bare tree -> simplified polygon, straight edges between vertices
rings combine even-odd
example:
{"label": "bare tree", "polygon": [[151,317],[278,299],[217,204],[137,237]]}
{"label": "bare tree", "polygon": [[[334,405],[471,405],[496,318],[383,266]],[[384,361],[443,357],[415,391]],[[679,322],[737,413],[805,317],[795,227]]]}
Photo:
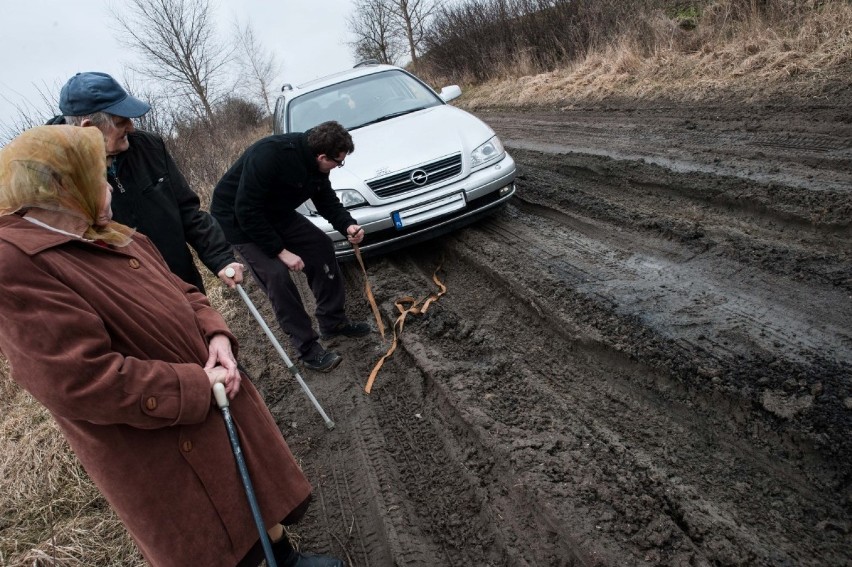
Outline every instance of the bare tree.
{"label": "bare tree", "polygon": [[412,64],[416,69],[418,56],[422,49],[429,21],[439,6],[439,0],[392,0],[389,5],[397,26],[401,29],[407,42]]}
{"label": "bare tree", "polygon": [[357,60],[375,59],[382,63],[396,64],[404,49],[402,30],[397,26],[392,9],[395,0],[358,0],[355,11],[348,19],[351,30],[356,36],[356,40],[350,44],[354,49]]}
{"label": "bare tree", "polygon": [[240,27],[239,22],[235,22],[234,37],[236,48],[236,62],[240,69],[239,76],[250,78],[250,85],[239,85],[245,90],[265,108],[268,114],[272,114],[272,108],[270,97],[273,82],[278,74],[279,65],[274,54],[264,49],[256,37],[250,23]]}
{"label": "bare tree", "polygon": [[233,51],[216,41],[210,6],[207,0],[126,0],[122,8],[112,7],[111,11],[123,33],[121,40],[141,55],[144,60],[138,71],[142,74],[170,85],[172,92],[183,98],[186,105],[195,115],[210,120],[213,114],[213,106]]}

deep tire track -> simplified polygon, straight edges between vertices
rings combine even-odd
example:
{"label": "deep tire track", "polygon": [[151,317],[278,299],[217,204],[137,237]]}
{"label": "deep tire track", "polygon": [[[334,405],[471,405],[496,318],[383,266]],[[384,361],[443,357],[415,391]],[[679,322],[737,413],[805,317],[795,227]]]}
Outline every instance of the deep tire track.
{"label": "deep tire track", "polygon": [[[659,523],[665,515],[673,525],[680,526],[689,538],[707,539],[711,523],[716,543],[727,542],[729,557],[720,556],[718,551],[706,559],[713,562],[727,562],[773,564],[777,561],[799,561],[818,552],[816,548],[810,549],[807,555],[800,557],[786,555],[781,549],[800,547],[801,541],[788,541],[783,531],[764,539],[763,532],[767,527],[755,522],[755,527],[751,530],[741,525],[747,515],[761,509],[760,497],[773,490],[787,494],[787,498],[800,498],[802,502],[800,515],[807,516],[808,501],[816,501],[819,507],[831,508],[830,499],[823,499],[819,492],[801,489],[805,481],[803,473],[781,466],[771,464],[772,458],[768,455],[760,459],[752,458],[748,447],[732,438],[725,440],[714,435],[697,444],[692,462],[699,464],[693,470],[693,474],[707,474],[723,479],[727,478],[725,471],[732,469],[739,471],[739,475],[761,485],[764,489],[758,492],[757,501],[751,504],[751,512],[735,504],[735,500],[745,498],[742,494],[728,495],[727,505],[724,501],[702,500],[699,495],[704,490],[714,489],[713,485],[698,489],[691,489],[688,482],[683,486],[669,486],[660,492],[661,510],[671,509],[668,513],[654,518],[655,529],[659,528]],[[607,372],[594,372],[601,383],[608,386],[602,391],[598,391],[583,402],[572,398],[571,389],[559,387],[542,395],[535,395],[533,383],[539,384],[543,382],[557,384],[566,378],[555,381],[547,378],[548,371],[552,372],[555,360],[546,360],[543,366],[538,366],[518,351],[514,357],[525,359],[523,370],[532,371],[533,380],[525,380],[524,385],[527,398],[533,397],[535,410],[530,412],[532,416],[551,415],[563,415],[569,410],[576,414],[581,407],[591,408],[610,397],[617,401],[617,405],[608,411],[591,411],[578,423],[563,428],[569,431],[584,431],[584,438],[602,440],[605,444],[626,455],[633,454],[623,472],[635,469],[650,468],[649,463],[660,461],[661,455],[644,455],[641,449],[625,450],[625,446],[642,447],[641,442],[623,440],[629,437],[629,429],[616,433],[603,425],[605,415],[616,416],[627,409],[626,400],[631,400],[631,395],[613,395],[615,383],[612,378],[606,379]],[[660,427],[660,431],[668,431],[671,446],[683,446],[707,436],[702,433],[703,425],[691,426],[687,421],[695,416],[683,410],[682,421],[676,425],[668,424]],[[527,406],[517,396],[498,387],[490,382],[483,395],[503,400],[510,408],[523,410]],[[673,413],[664,407],[671,401],[664,401],[637,409],[633,408],[632,413],[638,414],[647,426],[650,422],[649,416],[654,416],[658,419],[666,419],[665,415]],[[653,471],[648,478],[641,480],[645,485],[639,491],[648,492],[650,486],[672,477],[680,478],[683,474],[673,474],[662,469],[651,467]],[[475,301],[476,294],[472,297],[463,293],[459,303],[469,308],[484,308]],[[447,357],[447,351],[442,353],[434,352],[418,356],[423,360],[440,360]],[[494,420],[515,428],[523,428],[524,422],[512,421],[502,416]],[[473,396],[473,400],[464,399],[455,403],[461,407],[475,407],[480,396]],[[714,455],[720,466],[709,472],[701,469],[701,464],[714,464],[714,458],[708,460],[707,455]],[[514,376],[521,370],[503,366],[503,375]],[[463,333],[467,342],[476,332],[466,327]],[[687,431],[680,440],[670,432],[678,430]],[[535,504],[539,507],[547,507],[551,499],[547,498]],[[799,529],[807,531],[807,518],[801,519]],[[509,345],[501,343],[497,348],[503,352],[510,349]],[[493,443],[498,448],[510,445],[511,441]],[[576,537],[576,526],[563,531]],[[536,431],[535,426],[531,426],[520,438],[528,438],[529,431]],[[430,342],[441,342],[438,337],[429,332]],[[481,282],[493,279],[486,270]],[[514,321],[525,320],[516,314],[508,316]],[[460,266],[469,268],[472,264],[468,258]],[[786,478],[785,486],[777,486],[779,478]],[[562,400],[562,405],[553,408],[553,400]],[[459,344],[458,337],[451,337],[451,345]],[[476,355],[476,350],[466,350],[464,355]],[[521,298],[513,297],[512,305],[519,303]],[[433,362],[431,375],[444,375],[435,371]],[[597,478],[602,485],[607,485],[606,479]],[[499,292],[492,290],[492,295],[485,293],[485,299]],[[403,342],[410,351],[410,339]],[[732,508],[734,512],[723,510],[726,506]],[[636,391],[631,388],[629,394],[636,395]],[[481,451],[482,447],[474,447],[473,451]],[[575,377],[568,382],[582,381]],[[452,361],[459,365],[463,365],[463,361]],[[600,457],[600,462],[608,462],[605,458]],[[682,450],[679,458],[685,459]],[[691,504],[698,499],[699,505]],[[540,483],[533,486],[541,487]],[[629,384],[629,379],[623,381]]]}

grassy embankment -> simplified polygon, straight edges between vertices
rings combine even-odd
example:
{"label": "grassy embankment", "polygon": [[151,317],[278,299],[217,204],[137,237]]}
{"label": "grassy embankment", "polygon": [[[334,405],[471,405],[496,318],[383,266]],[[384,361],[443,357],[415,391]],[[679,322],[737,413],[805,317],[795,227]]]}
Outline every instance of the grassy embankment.
{"label": "grassy embankment", "polygon": [[[462,103],[466,108],[503,107],[510,108],[544,106],[557,108],[593,104],[606,100],[629,99],[693,102],[720,100],[743,102],[756,102],[777,97],[797,99],[831,98],[836,87],[847,88],[852,80],[852,6],[848,1],[794,3],[777,0],[777,11],[762,15],[741,5],[748,2],[721,1],[712,3],[701,12],[687,10],[669,15],[659,11],[638,20],[617,40],[562,69],[542,73],[529,69],[522,54],[502,68],[500,78],[466,88]],[[809,4],[812,9],[799,17],[785,17],[782,5]]]}

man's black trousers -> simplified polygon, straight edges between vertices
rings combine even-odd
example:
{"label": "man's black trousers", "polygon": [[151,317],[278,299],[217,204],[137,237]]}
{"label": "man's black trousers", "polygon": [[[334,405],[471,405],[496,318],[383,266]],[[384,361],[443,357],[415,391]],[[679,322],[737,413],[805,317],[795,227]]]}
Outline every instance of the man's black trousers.
{"label": "man's black trousers", "polygon": [[[277,230],[285,243],[285,249],[301,257],[305,265],[303,270],[316,301],[316,316],[321,333],[329,332],[338,324],[346,321],[345,308],[345,287],[331,241],[324,232],[300,215],[293,215],[293,221],[285,228]],[[302,356],[309,355],[316,348],[318,336],[303,305],[301,296],[287,266],[277,256],[269,257],[254,242],[234,245],[269,298],[279,325],[289,335],[294,346]]]}

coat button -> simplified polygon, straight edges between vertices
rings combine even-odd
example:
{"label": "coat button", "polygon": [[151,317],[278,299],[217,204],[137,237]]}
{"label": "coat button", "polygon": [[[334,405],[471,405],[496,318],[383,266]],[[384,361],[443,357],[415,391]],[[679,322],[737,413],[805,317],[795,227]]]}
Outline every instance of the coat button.
{"label": "coat button", "polygon": [[146,401],[146,408],[151,411],[155,410],[157,407],[157,401],[155,397],[149,397]]}
{"label": "coat button", "polygon": [[192,448],[192,442],[190,441],[184,441],[182,445],[182,448],[184,452],[191,452]]}
{"label": "coat button", "polygon": [[133,258],[132,257],[129,261],[130,268],[137,269],[139,268],[141,264],[140,263],[137,259]]}

